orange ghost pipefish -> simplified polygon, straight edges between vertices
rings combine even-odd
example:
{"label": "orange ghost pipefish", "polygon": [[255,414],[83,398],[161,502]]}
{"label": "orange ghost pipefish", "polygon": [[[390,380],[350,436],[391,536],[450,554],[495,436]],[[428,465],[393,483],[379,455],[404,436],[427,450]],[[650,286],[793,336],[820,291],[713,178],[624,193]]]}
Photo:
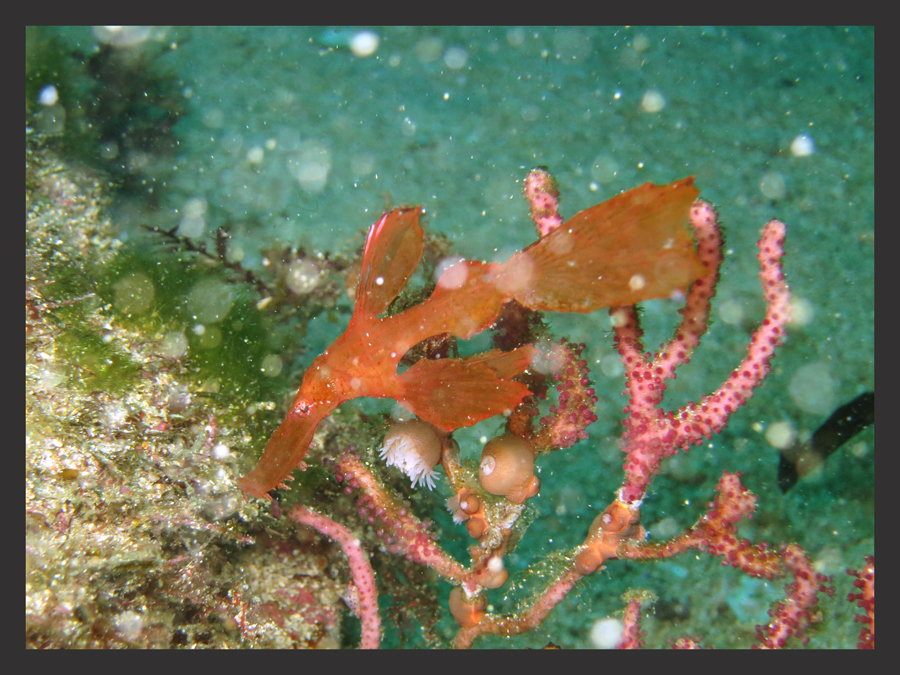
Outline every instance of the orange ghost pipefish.
{"label": "orange ghost pipefish", "polygon": [[604,307],[634,304],[644,300],[671,296],[708,272],[696,254],[688,222],[690,207],[699,193],[691,176],[663,187],[647,183],[579,213],[504,263],[463,261],[445,270],[430,298],[393,316],[379,316],[404,288],[422,257],[421,207],[396,209],[382,216],[369,230],[364,250],[353,313],[345,332],[309,366],[287,416],[268,442],[256,467],[237,481],[241,490],[252,496],[269,498],[268,491],[282,485],[304,457],[318,424],[344,401],[363,396],[392,398],[425,420],[449,432],[511,410],[531,393],[525,385],[512,379],[527,369],[536,350],[532,344],[507,352],[493,350],[469,357],[419,361],[399,375],[397,365],[408,350],[425,339],[445,332],[465,340],[493,325],[505,303],[513,299],[533,310],[587,313]]}

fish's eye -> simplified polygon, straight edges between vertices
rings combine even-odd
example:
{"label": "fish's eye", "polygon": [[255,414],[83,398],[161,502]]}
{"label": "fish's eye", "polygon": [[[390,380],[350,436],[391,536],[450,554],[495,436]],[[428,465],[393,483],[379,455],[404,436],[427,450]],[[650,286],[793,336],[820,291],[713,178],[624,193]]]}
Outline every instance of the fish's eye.
{"label": "fish's eye", "polygon": [[305,417],[309,416],[312,406],[308,401],[302,399],[296,403],[291,412],[296,416],[300,416]]}

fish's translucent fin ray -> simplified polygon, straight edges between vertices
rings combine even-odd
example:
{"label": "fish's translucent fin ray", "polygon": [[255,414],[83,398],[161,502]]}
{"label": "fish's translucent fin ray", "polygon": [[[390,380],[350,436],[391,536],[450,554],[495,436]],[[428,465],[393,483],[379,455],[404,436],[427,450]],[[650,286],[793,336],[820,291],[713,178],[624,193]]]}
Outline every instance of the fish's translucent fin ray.
{"label": "fish's translucent fin ray", "polygon": [[409,208],[398,208],[382,216],[370,229],[366,241],[357,289],[355,313],[364,316],[377,316],[397,297],[413,273],[421,258],[423,249],[422,241],[423,233],[418,221],[421,207]]}

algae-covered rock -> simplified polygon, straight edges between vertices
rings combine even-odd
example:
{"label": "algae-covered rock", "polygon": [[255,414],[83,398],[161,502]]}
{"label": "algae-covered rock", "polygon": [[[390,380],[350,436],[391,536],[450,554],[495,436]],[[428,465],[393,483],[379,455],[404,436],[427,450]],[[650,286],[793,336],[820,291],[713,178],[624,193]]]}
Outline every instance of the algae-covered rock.
{"label": "algae-covered rock", "polygon": [[26,647],[244,647],[339,646],[342,584],[330,572],[331,546],[263,513],[243,499],[234,482],[243,469],[242,452],[260,442],[266,426],[254,422],[253,412],[274,408],[273,403],[204,391],[205,372],[172,335],[184,330],[158,306],[169,289],[147,275],[122,268],[135,255],[116,239],[114,224],[104,216],[108,185],[100,175],[65,163],[39,139],[26,135]]}

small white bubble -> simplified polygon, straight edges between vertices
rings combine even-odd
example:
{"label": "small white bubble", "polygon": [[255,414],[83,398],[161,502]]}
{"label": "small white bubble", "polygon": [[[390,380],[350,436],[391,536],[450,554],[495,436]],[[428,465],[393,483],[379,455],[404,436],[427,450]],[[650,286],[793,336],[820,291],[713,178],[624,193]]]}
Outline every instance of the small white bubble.
{"label": "small white bubble", "polygon": [[243,248],[238,244],[231,242],[227,246],[225,256],[227,261],[233,263],[242,261],[245,255]]}
{"label": "small white bubble", "polygon": [[837,402],[835,387],[835,383],[829,364],[825,362],[814,362],[803,366],[796,371],[792,377],[789,387],[790,396],[796,405],[806,412],[821,415],[831,413]]}
{"label": "small white bubble", "polygon": [[258,164],[262,162],[264,157],[264,149],[259,146],[254,146],[248,150],[246,155],[247,161],[253,164]]}
{"label": "small white bubble", "polygon": [[205,219],[203,216],[185,215],[180,222],[177,230],[177,234],[183,237],[192,238],[197,238],[201,237],[205,230]]}
{"label": "small white bubble", "polygon": [[512,46],[519,46],[523,44],[526,37],[526,32],[524,28],[520,27],[508,29],[506,35],[507,42]]}
{"label": "small white bubble", "polygon": [[324,143],[317,141],[309,141],[301,144],[299,151],[289,160],[292,166],[292,170],[304,190],[309,193],[314,194],[321,192],[325,188],[329,174],[332,168],[332,156],[330,150]]}
{"label": "small white bubble", "polygon": [[591,167],[591,176],[596,183],[605,184],[611,182],[616,178],[619,168],[616,161],[610,155],[601,154],[596,157]]}
{"label": "small white bubble", "polygon": [[766,198],[775,200],[782,199],[786,196],[786,185],[782,176],[775,172],[767,172],[762,177],[759,184],[760,191]]}
{"label": "small white bubble", "polygon": [[47,85],[41,89],[38,99],[41,104],[47,106],[51,106],[57,103],[59,98],[57,89],[53,84]]}
{"label": "small white bubble", "polygon": [[666,103],[664,96],[658,90],[650,89],[645,92],[642,98],[641,107],[646,113],[658,113],[665,107]]}
{"label": "small white bubble", "polygon": [[661,539],[669,539],[679,534],[682,530],[682,528],[676,519],[671,517],[666,517],[656,523],[651,527],[654,538]]}
{"label": "small white bubble", "polygon": [[850,446],[849,450],[851,454],[855,457],[860,458],[864,457],[868,452],[868,444],[864,441],[860,441]]}
{"label": "small white bubble", "polygon": [[[436,281],[449,269],[455,265],[457,265],[466,259],[458,256],[450,256],[440,261],[434,268],[434,279]],[[466,279],[463,276],[463,281]]]}
{"label": "small white bubble", "polygon": [[609,317],[611,327],[621,327],[625,326],[628,322],[628,313],[624,310],[619,310],[615,311],[611,311]]}
{"label": "small white bubble", "polygon": [[196,198],[192,198],[186,201],[183,210],[185,215],[194,216],[202,216],[206,213],[208,206],[206,199],[200,197]]}
{"label": "small white bubble", "polygon": [[768,426],[765,432],[765,437],[770,446],[782,450],[789,448],[795,441],[797,434],[793,424],[789,421],[778,421]]}
{"label": "small white bubble", "polygon": [[179,358],[185,355],[188,349],[188,342],[183,332],[179,331],[174,331],[165,334],[162,340],[160,349],[163,355],[172,358]]}
{"label": "small white bubble", "polygon": [[215,278],[208,278],[199,280],[189,292],[185,306],[185,311],[200,323],[207,324],[217,323],[226,317],[234,303],[234,291],[230,285]]}
{"label": "small white bubble", "polygon": [[812,138],[806,135],[798,135],[793,140],[791,144],[790,149],[793,155],[799,157],[804,157],[812,155],[815,151],[815,144]]}
{"label": "small white bubble", "polygon": [[152,305],[155,293],[154,284],[148,276],[139,272],[134,272],[126,275],[116,281],[113,287],[115,293],[114,304],[117,310],[125,314],[132,314],[139,315],[145,313]]}
{"label": "small white bubble", "polygon": [[603,618],[597,620],[592,626],[590,634],[590,639],[593,646],[598,649],[613,649],[620,643],[624,626],[623,622],[615,618]]}
{"label": "small white bubble", "polygon": [[363,58],[370,56],[375,53],[380,43],[380,38],[374,31],[362,31],[354,34],[350,41],[350,47],[351,51],[355,56]]}
{"label": "small white bubble", "polygon": [[151,26],[94,26],[92,29],[94,36],[100,41],[104,43],[119,47],[130,47],[140,44],[148,39],[151,33]]}
{"label": "small white bubble", "polygon": [[119,149],[118,144],[114,141],[110,140],[101,144],[99,154],[103,159],[110,160],[118,156]]}
{"label": "small white bubble", "polygon": [[299,295],[311,292],[320,283],[320,272],[318,267],[310,260],[298,260],[290,265],[286,277],[286,282],[289,288],[295,293]]}
{"label": "small white bubble", "polygon": [[222,110],[216,109],[210,109],[204,113],[202,120],[203,124],[212,129],[219,129],[224,125],[225,119],[225,114]]}
{"label": "small white bubble", "polygon": [[272,377],[276,377],[281,373],[283,366],[282,358],[275,354],[271,354],[263,358],[260,369],[265,376]]}
{"label": "small white bubble", "polygon": [[40,132],[46,135],[59,135],[63,134],[65,130],[66,112],[65,108],[61,105],[57,103],[43,108],[34,115],[33,120],[36,129]]}
{"label": "small white bubble", "polygon": [[640,274],[634,274],[629,281],[629,287],[634,291],[638,291],[642,289],[646,286],[646,280],[644,276]]}
{"label": "small white bubble", "polygon": [[452,69],[460,69],[466,65],[468,54],[467,50],[457,47],[452,47],[447,49],[444,55],[444,61],[447,66]]}
{"label": "small white bubble", "polygon": [[409,117],[405,117],[401,124],[401,133],[405,136],[409,137],[414,135],[417,129],[417,125]]}
{"label": "small white bubble", "polygon": [[603,357],[601,361],[600,369],[608,378],[620,378],[624,373],[624,365],[618,355],[614,354],[610,354]]}
{"label": "small white bubble", "polygon": [[639,53],[644,51],[649,48],[650,44],[649,38],[642,34],[637,34],[632,42],[632,47],[635,51]]}
{"label": "small white bubble", "polygon": [[743,306],[740,302],[732,299],[727,299],[718,305],[717,310],[719,317],[726,323],[730,325],[738,325],[742,320],[744,315]]}
{"label": "small white bubble", "polygon": [[222,330],[215,325],[205,326],[204,324],[202,332],[197,334],[197,339],[194,343],[197,348],[204,349],[213,349],[222,343],[223,335]]}
{"label": "small white bubble", "polygon": [[440,58],[442,50],[443,44],[442,40],[438,37],[432,36],[422,38],[417,42],[415,49],[417,57],[421,63],[429,63],[435,61]]}
{"label": "small white bubble", "polygon": [[811,302],[803,298],[792,295],[790,302],[792,313],[789,325],[796,327],[804,326],[808,324],[813,320],[815,313],[815,309]]}

